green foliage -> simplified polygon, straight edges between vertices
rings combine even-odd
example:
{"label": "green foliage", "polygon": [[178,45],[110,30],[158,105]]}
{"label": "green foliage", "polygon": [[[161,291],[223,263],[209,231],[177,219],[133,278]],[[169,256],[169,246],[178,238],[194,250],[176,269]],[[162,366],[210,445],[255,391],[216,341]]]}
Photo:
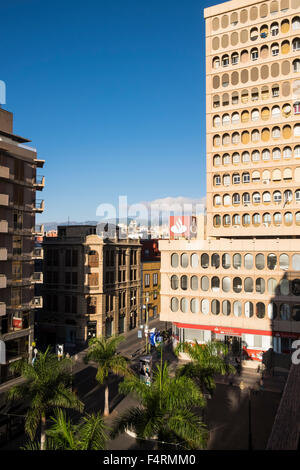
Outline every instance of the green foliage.
{"label": "green foliage", "polygon": [[54,407],[74,408],[81,411],[83,408],[83,404],[71,390],[71,360],[66,358],[59,360],[56,355],[51,353],[49,346],[44,353],[40,352],[33,366],[24,359],[16,362],[11,365],[11,370],[18,373],[25,379],[25,383],[12,387],[8,393],[8,398],[12,400],[21,400],[28,401],[30,406],[25,418],[25,430],[32,441],[34,439],[37,429],[40,423]]}
{"label": "green foliage", "polygon": [[132,393],[139,399],[140,405],[127,410],[122,416],[115,421],[112,436],[112,438],[128,429],[134,430],[138,439],[145,440],[156,438],[159,443],[179,444],[181,448],[196,449],[202,449],[206,447],[208,435],[206,427],[194,410],[205,406],[205,401],[199,389],[189,377],[170,377],[167,363],[156,366],[151,384],[147,385],[134,375],[125,378],[124,382],[119,385],[120,392],[125,394]]}
{"label": "green foliage", "polygon": [[220,342],[209,342],[205,344],[198,344],[196,340],[194,344],[188,343],[179,343],[175,351],[177,355],[181,352],[187,353],[191,360],[192,361],[184,365],[176,371],[177,376],[184,376],[195,380],[202,390],[206,389],[211,393],[216,387],[214,379],[215,374],[219,374],[224,375],[229,373],[233,374],[236,372],[234,367],[226,362],[225,358],[228,353],[228,349],[226,345]]}
{"label": "green foliage", "polygon": [[114,374],[124,376],[130,374],[130,369],[126,358],[118,354],[116,350],[119,343],[124,340],[124,336],[114,336],[110,338],[92,338],[89,343],[89,348],[84,360],[86,362],[93,361],[98,364],[98,368],[96,378],[99,383],[102,384],[106,381],[110,372],[113,372]]}
{"label": "green foliage", "polygon": [[[101,414],[86,414],[77,425],[72,424],[69,418],[67,418],[65,411],[60,409],[55,409],[53,418],[51,416],[52,425],[46,432],[47,436],[46,441],[46,450],[103,450],[105,449],[108,438],[105,425]],[[36,442],[28,442],[21,450],[40,450],[40,443]]]}

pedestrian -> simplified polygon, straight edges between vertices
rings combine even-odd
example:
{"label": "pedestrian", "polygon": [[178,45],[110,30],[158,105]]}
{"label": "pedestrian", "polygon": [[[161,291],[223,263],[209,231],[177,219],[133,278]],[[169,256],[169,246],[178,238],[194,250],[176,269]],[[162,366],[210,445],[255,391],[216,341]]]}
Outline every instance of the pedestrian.
{"label": "pedestrian", "polygon": [[264,389],[264,381],[262,376],[260,379],[260,390],[263,391]]}

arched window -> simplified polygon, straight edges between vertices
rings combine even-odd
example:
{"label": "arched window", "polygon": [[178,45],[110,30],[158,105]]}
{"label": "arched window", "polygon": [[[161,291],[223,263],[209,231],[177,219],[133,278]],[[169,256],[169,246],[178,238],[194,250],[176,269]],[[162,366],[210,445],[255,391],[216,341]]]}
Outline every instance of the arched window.
{"label": "arched window", "polygon": [[212,300],[211,308],[212,314],[217,315],[220,313],[220,302],[218,300],[214,299],[215,300]]}
{"label": "arched window", "polygon": [[177,298],[173,297],[171,300],[171,311],[173,312],[177,312],[179,307],[179,303]]}
{"label": "arched window", "polygon": [[211,282],[211,288],[213,292],[218,292],[220,289],[220,281],[218,277],[217,276],[213,276],[215,277],[212,277]]}
{"label": "arched window", "polygon": [[229,292],[231,289],[231,281],[229,277],[224,277],[222,280],[222,288],[223,292]]}
{"label": "arched window", "polygon": [[262,278],[257,278],[256,281],[256,292],[260,294],[263,294],[265,291],[265,280]]}
{"label": "arched window", "polygon": [[181,312],[186,313],[187,313],[188,309],[188,300],[186,298],[182,298],[180,302]]}
{"label": "arched window", "polygon": [[252,269],[253,267],[253,255],[251,254],[246,254],[244,257],[244,263],[245,269]]}
{"label": "arched window", "polygon": [[291,315],[290,309],[290,305],[288,304],[281,304],[280,307],[280,316],[281,320],[290,320],[290,313]]}
{"label": "arched window", "polygon": [[199,259],[198,254],[194,253],[191,256],[191,267],[195,268],[198,267],[199,261]]}
{"label": "arched window", "polygon": [[181,284],[181,289],[183,290],[187,290],[188,286],[188,279],[186,275],[185,275],[181,276],[180,282]]}
{"label": "arched window", "polygon": [[192,290],[197,290],[198,288],[198,277],[196,276],[192,276],[191,278],[190,285]]}
{"label": "arched window", "polygon": [[171,278],[171,288],[174,290],[178,289],[179,285],[179,283],[178,276],[174,275]]}
{"label": "arched window", "polygon": [[211,262],[211,266],[217,268],[219,268],[220,264],[220,258],[218,254],[214,253],[213,255],[212,253]]}
{"label": "arched window", "polygon": [[231,264],[230,255],[226,253],[222,255],[222,266],[225,270],[226,269],[230,268]]}
{"label": "arched window", "polygon": [[190,303],[190,308],[192,313],[198,313],[199,311],[199,300],[197,299],[192,299]]}
{"label": "arched window", "polygon": [[233,291],[236,293],[240,293],[242,289],[242,281],[240,277],[235,277],[233,280]]}
{"label": "arched window", "polygon": [[233,267],[236,269],[240,269],[242,264],[242,259],[241,254],[237,253],[233,255]]}
{"label": "arched window", "polygon": [[260,253],[256,255],[255,259],[255,263],[256,269],[260,270],[264,269],[265,265],[265,258],[263,254],[261,253]]}
{"label": "arched window", "polygon": [[173,253],[171,256],[171,266],[176,268],[177,266],[178,268],[179,261],[179,257],[177,253]]}
{"label": "arched window", "polygon": [[201,279],[201,287],[202,291],[207,291],[209,288],[209,278],[207,276],[203,276]]}
{"label": "arched window", "polygon": [[229,316],[231,312],[231,305],[229,301],[228,300],[224,300],[222,303],[222,311],[223,315]]}
{"label": "arched window", "polygon": [[209,313],[209,300],[205,299],[204,298],[201,302],[201,312],[206,315]]}
{"label": "arched window", "polygon": [[208,268],[209,264],[209,258],[208,254],[204,253],[201,256],[201,267],[205,269]]}
{"label": "arched window", "polygon": [[256,305],[256,316],[261,319],[265,317],[265,307],[264,303],[260,302],[259,301]]}
{"label": "arched window", "polygon": [[234,314],[236,317],[240,317],[242,314],[242,305],[240,301],[235,301],[234,304]]}
{"label": "arched window", "polygon": [[249,277],[247,277],[246,279],[245,277],[244,284],[244,288],[245,292],[253,292],[253,279]]}
{"label": "arched window", "polygon": [[273,270],[276,269],[277,265],[277,256],[275,254],[271,253],[267,255],[267,266],[269,270]]}
{"label": "arched window", "polygon": [[184,252],[181,256],[181,267],[185,268],[188,267],[188,255],[185,253]]}
{"label": "arched window", "polygon": [[244,311],[246,318],[250,318],[253,317],[253,303],[248,301],[247,301],[244,306]]}

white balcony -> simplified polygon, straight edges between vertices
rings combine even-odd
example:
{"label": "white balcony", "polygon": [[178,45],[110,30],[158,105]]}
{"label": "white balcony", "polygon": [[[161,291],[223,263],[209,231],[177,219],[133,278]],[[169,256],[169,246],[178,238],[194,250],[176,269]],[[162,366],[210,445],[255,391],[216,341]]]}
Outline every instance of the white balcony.
{"label": "white balcony", "polygon": [[8,233],[8,221],[4,220],[0,220],[0,233]]}
{"label": "white balcony", "polygon": [[6,261],[7,259],[7,249],[5,248],[0,248],[0,261]]}
{"label": "white balcony", "polygon": [[8,195],[4,194],[0,194],[0,205],[3,206],[8,206],[9,199]]}
{"label": "white balcony", "polygon": [[43,273],[41,272],[34,272],[32,275],[32,281],[35,283],[43,283]]}
{"label": "white balcony", "polygon": [[9,179],[10,174],[9,173],[9,169],[8,167],[0,166],[0,177]]}
{"label": "white balcony", "polygon": [[5,275],[4,274],[0,274],[0,288],[6,288],[7,286],[7,279]]}
{"label": "white balcony", "polygon": [[4,302],[0,302],[0,316],[5,316],[6,314],[6,304]]}
{"label": "white balcony", "polygon": [[35,259],[43,259],[43,248],[37,247],[35,247],[33,251],[33,255],[32,258]]}
{"label": "white balcony", "polygon": [[37,175],[34,182],[34,187],[38,190],[42,190],[44,188],[45,184],[45,177],[43,176]]}
{"label": "white balcony", "polygon": [[41,296],[37,296],[33,298],[31,302],[31,307],[36,308],[42,308],[43,306],[43,297]]}
{"label": "white balcony", "polygon": [[39,168],[43,168],[45,161],[45,160],[38,159],[34,159],[34,163],[35,162],[37,167]]}
{"label": "white balcony", "polygon": [[35,226],[34,230],[33,228],[33,234],[36,236],[43,236],[44,234],[44,225],[42,224],[38,226]]}
{"label": "white balcony", "polygon": [[44,211],[44,200],[36,200],[33,208],[33,211],[36,212],[40,213]]}

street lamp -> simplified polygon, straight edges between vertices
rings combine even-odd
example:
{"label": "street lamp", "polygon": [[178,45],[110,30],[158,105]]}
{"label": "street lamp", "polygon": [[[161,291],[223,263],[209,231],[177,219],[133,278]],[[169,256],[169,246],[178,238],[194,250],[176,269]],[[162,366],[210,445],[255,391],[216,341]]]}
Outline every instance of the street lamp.
{"label": "street lamp", "polygon": [[[248,450],[253,450],[252,437],[252,423],[251,402],[251,387],[247,387],[248,393]],[[240,397],[241,399],[241,394],[245,388],[243,381],[241,381],[239,386],[240,390]]]}
{"label": "street lamp", "polygon": [[149,296],[146,296],[145,301],[146,299],[146,304],[142,306],[146,311],[146,322],[145,329],[146,345],[146,354],[148,351],[148,310]]}

